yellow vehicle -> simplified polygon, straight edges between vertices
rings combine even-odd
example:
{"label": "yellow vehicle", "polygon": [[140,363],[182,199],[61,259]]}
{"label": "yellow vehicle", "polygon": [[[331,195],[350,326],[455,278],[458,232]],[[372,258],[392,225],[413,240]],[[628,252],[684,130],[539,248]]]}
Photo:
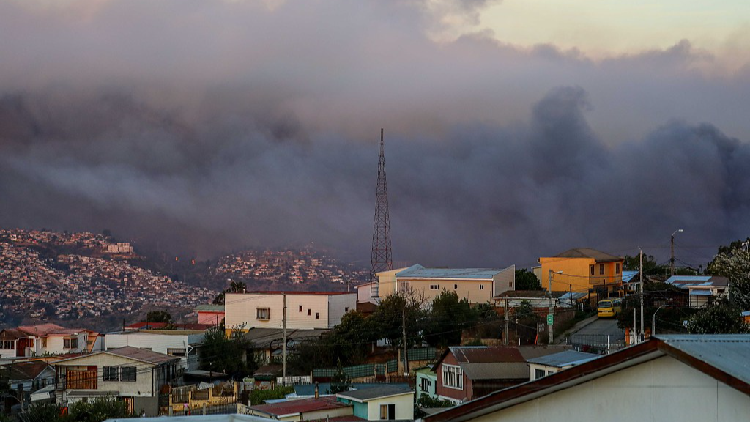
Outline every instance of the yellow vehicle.
{"label": "yellow vehicle", "polygon": [[622,310],[621,299],[606,299],[608,300],[603,300],[598,303],[598,318],[613,318],[617,316]]}

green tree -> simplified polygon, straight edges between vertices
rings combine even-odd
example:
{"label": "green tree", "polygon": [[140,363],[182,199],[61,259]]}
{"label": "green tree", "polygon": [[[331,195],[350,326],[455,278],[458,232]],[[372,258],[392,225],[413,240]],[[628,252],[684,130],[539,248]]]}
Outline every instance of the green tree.
{"label": "green tree", "polygon": [[422,300],[412,293],[402,293],[393,294],[383,298],[371,317],[373,328],[380,338],[385,338],[390,345],[395,348],[402,346],[402,321],[406,320],[407,345],[411,346],[420,340],[420,333],[423,328],[421,325],[424,315],[422,308]]}
{"label": "green tree", "polygon": [[136,416],[128,412],[126,403],[111,396],[99,397],[87,402],[81,401],[76,402],[70,405],[67,415],[61,415],[61,411],[60,407],[54,404],[32,404],[27,411],[21,413],[19,417],[22,422],[101,422],[107,419],[114,418],[131,418]]}
{"label": "green tree", "polygon": [[708,306],[700,310],[687,321],[687,328],[690,333],[697,334],[705,334],[728,333],[730,334],[750,332],[749,327],[744,323],[739,309],[727,303],[721,303]]}
{"label": "green tree", "polygon": [[247,355],[252,356],[252,351],[249,343],[239,329],[232,329],[229,337],[226,336],[223,324],[218,326],[207,329],[205,333],[203,342],[200,351],[199,360],[200,368],[204,370],[216,371],[239,377],[245,376],[251,374],[256,368],[255,362],[251,359],[247,360]]}
{"label": "green tree", "polygon": [[350,377],[344,370],[340,359],[338,359],[337,365],[337,369],[336,373],[332,376],[329,390],[328,394],[336,394],[341,392],[348,391],[352,386]]}
{"label": "green tree", "polygon": [[156,311],[151,311],[147,313],[146,317],[146,321],[151,322],[162,322],[168,324],[172,322],[172,316],[167,311],[161,310],[154,310]]}
{"label": "green tree", "polygon": [[241,281],[237,282],[231,281],[229,287],[220,293],[213,299],[212,303],[216,305],[225,305],[225,297],[226,293],[242,293],[246,291],[247,287],[245,283]]}
{"label": "green tree", "polygon": [[479,317],[466,298],[459,300],[456,292],[444,290],[433,299],[432,305],[427,316],[427,321],[424,325],[424,330],[425,340],[431,345],[439,347],[445,347],[461,344],[462,330],[474,326],[477,322]]}
{"label": "green tree", "polygon": [[729,281],[729,299],[731,304],[742,310],[750,310],[750,251],[748,251],[747,243],[739,241],[735,241],[728,247],[723,246],[719,248],[719,252],[709,264],[707,267],[707,273],[714,275],[718,275],[727,277]]}
{"label": "green tree", "polygon": [[540,281],[536,275],[532,272],[525,269],[517,269],[515,272],[515,278],[516,290],[542,290],[542,287]]}

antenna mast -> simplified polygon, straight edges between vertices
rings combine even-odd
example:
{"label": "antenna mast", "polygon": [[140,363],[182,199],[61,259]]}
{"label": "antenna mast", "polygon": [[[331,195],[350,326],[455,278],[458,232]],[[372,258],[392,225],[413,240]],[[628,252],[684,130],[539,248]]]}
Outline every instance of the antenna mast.
{"label": "antenna mast", "polygon": [[380,152],[378,166],[378,173],[376,189],[376,204],[374,220],[374,230],[371,255],[371,281],[374,282],[372,289],[372,297],[379,297],[379,287],[376,273],[393,269],[391,243],[389,234],[390,230],[390,225],[387,195],[387,188],[385,168],[384,148],[383,129],[381,129]]}

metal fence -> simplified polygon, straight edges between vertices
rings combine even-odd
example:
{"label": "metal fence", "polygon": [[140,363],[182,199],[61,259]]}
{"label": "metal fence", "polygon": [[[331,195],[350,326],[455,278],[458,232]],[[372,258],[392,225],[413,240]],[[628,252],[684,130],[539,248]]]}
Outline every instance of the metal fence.
{"label": "metal fence", "polygon": [[566,338],[566,343],[571,345],[576,349],[580,351],[585,351],[594,353],[607,354],[623,348],[626,346],[624,337],[620,336],[597,334],[574,334]]}

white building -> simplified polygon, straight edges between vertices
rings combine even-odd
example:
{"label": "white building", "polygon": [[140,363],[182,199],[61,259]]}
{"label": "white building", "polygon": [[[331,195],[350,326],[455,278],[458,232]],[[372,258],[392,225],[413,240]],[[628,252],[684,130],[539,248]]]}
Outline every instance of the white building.
{"label": "white building", "polygon": [[562,370],[571,368],[573,367],[601,357],[601,355],[571,350],[561,352],[539,357],[528,360],[530,373],[530,380],[534,380],[540,378],[556,373]]}
{"label": "white building", "polygon": [[130,411],[139,414],[143,411],[148,417],[158,414],[158,395],[161,387],[174,379],[176,375],[179,358],[133,347],[123,347],[59,361],[55,362],[56,374],[56,397],[59,405],[65,406],[80,400],[88,400],[99,397],[110,396],[126,402]]}
{"label": "white building", "polygon": [[47,354],[57,355],[95,350],[101,346],[100,337],[95,333],[89,330],[78,328],[67,328],[54,324],[41,324],[32,326],[22,326],[12,329],[5,329],[0,332],[0,358],[32,357]]}
{"label": "white building", "polygon": [[147,349],[159,353],[180,358],[178,368],[184,370],[191,370],[198,369],[199,364],[198,359],[197,349],[202,343],[205,335],[205,331],[187,330],[156,330],[152,331],[143,330],[112,333],[107,334],[105,340],[105,350],[130,346],[142,349]]}
{"label": "white building", "polygon": [[637,420],[652,421],[700,421],[731,422],[748,420],[750,413],[750,335],[665,335],[530,382],[496,392],[425,418],[425,422],[456,421],[482,421],[525,422],[548,421],[621,422]]}
{"label": "white building", "polygon": [[271,328],[282,328],[283,305],[285,296],[287,309],[286,325],[288,329],[329,329],[338,325],[346,312],[356,309],[357,294],[344,292],[255,292],[253,293],[227,293],[225,299],[225,325],[228,329],[239,328],[245,331],[252,327]]}

